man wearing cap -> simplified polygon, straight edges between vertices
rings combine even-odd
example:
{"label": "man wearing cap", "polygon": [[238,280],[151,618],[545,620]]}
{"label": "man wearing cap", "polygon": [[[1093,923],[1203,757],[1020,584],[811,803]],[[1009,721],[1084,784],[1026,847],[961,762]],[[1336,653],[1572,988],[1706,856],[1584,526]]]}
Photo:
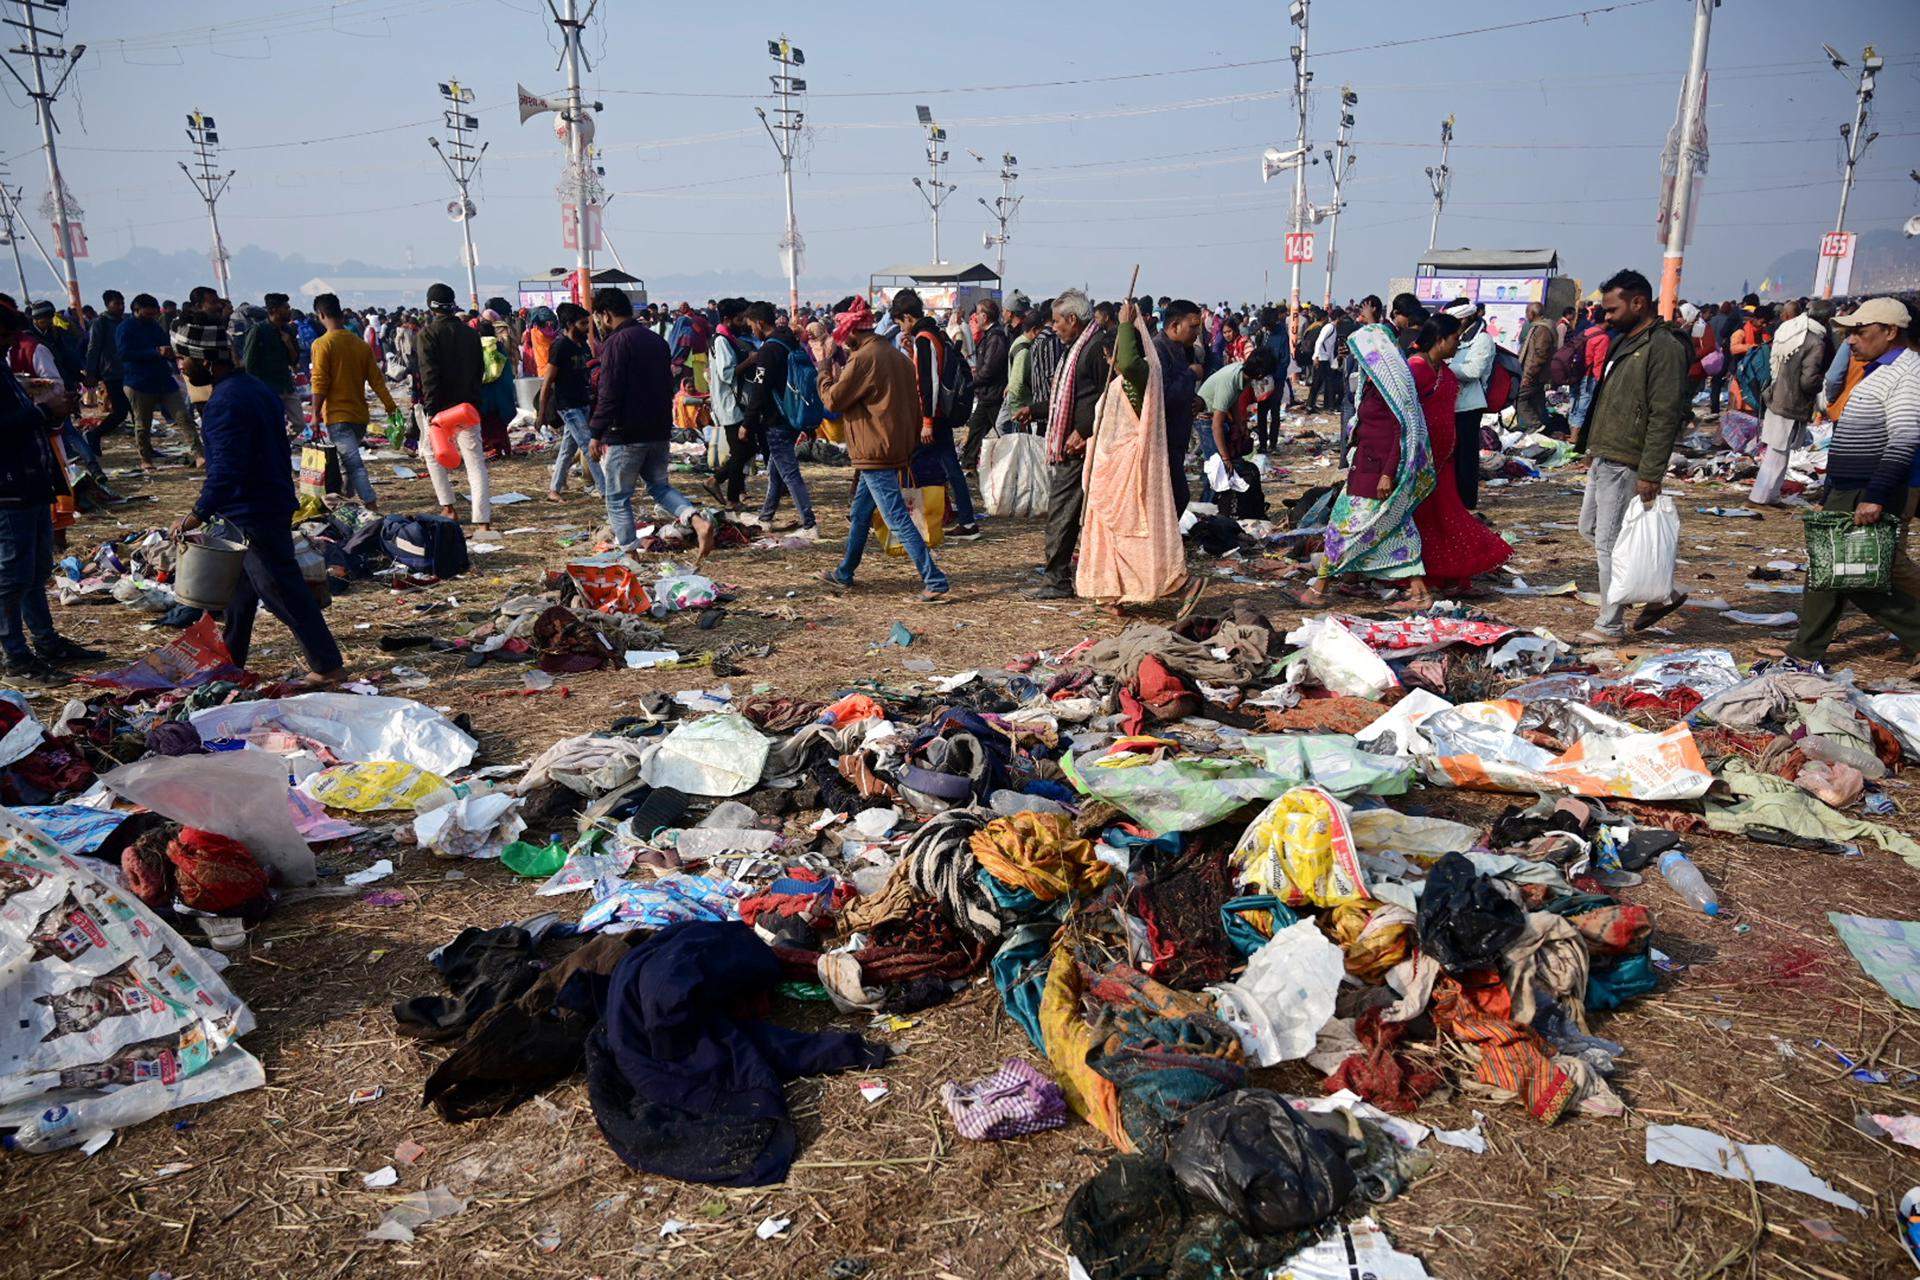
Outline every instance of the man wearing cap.
{"label": "man wearing cap", "polygon": [[[1850,338],[1854,356],[1868,362],[1869,371],[1852,391],[1834,428],[1828,458],[1828,487],[1823,510],[1851,512],[1856,525],[1864,526],[1904,517],[1909,481],[1920,440],[1920,356],[1904,340],[1913,319],[1905,306],[1891,297],[1869,299],[1849,315],[1832,322]],[[1920,602],[1897,586],[1878,591],[1803,591],[1799,629],[1785,655],[1800,662],[1822,661],[1846,605],[1851,602],[1893,632],[1910,655],[1920,652]]]}
{"label": "man wearing cap", "polygon": [[190,384],[212,389],[201,414],[207,464],[202,488],[191,512],[173,525],[175,538],[218,517],[238,528],[247,544],[243,575],[224,611],[223,639],[236,665],[246,666],[257,611],[262,604],[295,635],[310,667],[302,681],[315,685],[331,684],[343,674],[342,656],[297,563],[290,525],[297,499],[287,452],[284,405],[273,389],[236,366],[223,317],[183,317],[173,331],[172,344]]}
{"label": "man wearing cap", "polygon": [[[426,291],[429,319],[417,336],[416,348],[420,365],[422,432],[437,414],[460,405],[470,405],[478,415],[482,394],[483,355],[479,332],[455,317],[455,294],[449,285],[437,282]],[[491,528],[490,479],[478,422],[455,431],[454,441],[462,460],[470,491],[471,520],[481,531]],[[453,481],[429,442],[422,452],[443,518],[456,518]]]}
{"label": "man wearing cap", "polygon": [[877,319],[864,298],[855,297],[838,313],[832,337],[851,353],[844,371],[822,394],[825,409],[843,423],[849,460],[855,472],[849,532],[841,566],[822,573],[822,579],[837,591],[851,588],[869,537],[869,526],[876,510],[921,576],[923,589],[916,599],[925,604],[946,604],[950,583],[938,567],[912,517],[901,490],[900,475],[907,470],[920,435],[922,402],[913,362],[875,332]]}

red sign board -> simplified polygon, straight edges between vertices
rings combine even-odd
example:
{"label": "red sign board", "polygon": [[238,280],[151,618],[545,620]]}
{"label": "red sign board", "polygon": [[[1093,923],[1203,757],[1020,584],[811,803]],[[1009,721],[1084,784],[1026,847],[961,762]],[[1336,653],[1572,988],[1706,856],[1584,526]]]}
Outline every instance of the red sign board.
{"label": "red sign board", "polygon": [[1841,232],[1826,233],[1822,238],[1820,252],[1822,257],[1839,258],[1850,256],[1855,236],[1851,233]]}
{"label": "red sign board", "polygon": [[1314,262],[1314,234],[1310,232],[1296,232],[1285,235],[1285,261],[1289,264],[1300,264]]}

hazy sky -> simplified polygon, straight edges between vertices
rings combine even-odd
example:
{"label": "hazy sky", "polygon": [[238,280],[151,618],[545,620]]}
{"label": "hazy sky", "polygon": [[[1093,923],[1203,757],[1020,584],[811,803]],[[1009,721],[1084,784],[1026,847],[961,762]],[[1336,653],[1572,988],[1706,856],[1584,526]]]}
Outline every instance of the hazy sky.
{"label": "hazy sky", "polygon": [[[1259,151],[1293,137],[1286,5],[1279,0],[1176,3],[671,5],[651,0],[602,0],[588,35],[613,238],[638,275],[733,269],[777,274],[782,208],[774,150],[751,110],[768,88],[766,39],[784,30],[807,54],[809,136],[796,182],[810,277],[836,283],[931,253],[926,208],[909,179],[925,170],[914,105],[926,102],[948,129],[957,191],[943,214],[946,259],[979,259],[993,172],[966,153],[1018,155],[1025,201],[1009,252],[1009,283],[1037,294],[1080,281],[1113,295],[1139,261],[1142,289],[1212,299],[1285,294],[1281,247],[1290,184],[1259,182]],[[60,107],[63,159],[98,261],[140,246],[204,249],[207,237],[198,199],[178,169],[187,110],[215,115],[236,180],[221,206],[228,243],[399,266],[456,260],[447,177],[425,140],[439,129],[436,81],[454,75],[473,88],[487,141],[475,231],[481,258],[527,265],[565,262],[553,189],[563,160],[548,117],[517,123],[513,86],[558,89],[555,30],[538,0],[344,0],[283,7],[281,0],[73,0],[67,39],[90,46]],[[1337,283],[1341,296],[1379,289],[1425,250],[1430,206],[1423,166],[1436,162],[1440,118],[1457,116],[1453,192],[1440,226],[1440,246],[1557,247],[1567,270],[1591,283],[1623,264],[1659,275],[1653,224],[1660,147],[1673,116],[1692,24],[1689,0],[1630,0],[1587,17],[1435,41],[1423,38],[1574,11],[1595,0],[1509,0],[1453,5],[1315,0],[1311,28],[1314,150],[1330,146],[1343,82],[1360,94]],[[1824,39],[1855,60],[1868,40],[1888,59],[1875,103],[1880,138],[1862,163],[1849,229],[1895,227],[1920,208],[1908,171],[1920,155],[1920,4],[1913,0],[1731,0],[1717,13],[1710,59],[1711,164],[1684,293],[1719,296],[1760,275],[1779,252],[1813,246],[1836,212],[1841,122],[1852,118],[1852,90],[1819,51]],[[0,144],[33,210],[47,187],[29,104],[11,80]],[[1325,277],[1319,264],[1306,268],[1302,292],[1317,300]],[[1327,166],[1313,170],[1311,197],[1329,200]],[[1103,83],[1024,85],[1118,76]]]}

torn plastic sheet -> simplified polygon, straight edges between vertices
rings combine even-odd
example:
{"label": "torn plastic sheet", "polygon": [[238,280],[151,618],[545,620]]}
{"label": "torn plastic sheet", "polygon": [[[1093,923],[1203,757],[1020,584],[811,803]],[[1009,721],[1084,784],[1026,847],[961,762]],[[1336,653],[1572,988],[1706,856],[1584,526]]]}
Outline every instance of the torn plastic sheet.
{"label": "torn plastic sheet", "polygon": [[1289,785],[1313,784],[1342,797],[1362,793],[1382,796],[1403,795],[1411,783],[1415,765],[1410,757],[1374,754],[1360,748],[1349,734],[1314,734],[1256,735],[1243,739],[1244,748],[1262,755],[1267,771],[1286,780]]}
{"label": "torn plastic sheet", "polygon": [[127,812],[71,803],[51,806],[21,806],[14,810],[16,815],[30,822],[63,852],[71,854],[91,854],[129,816]]}
{"label": "torn plastic sheet", "polygon": [[1276,1280],[1354,1280],[1355,1276],[1371,1280],[1430,1280],[1430,1274],[1418,1257],[1396,1250],[1384,1230],[1370,1215],[1349,1223],[1336,1224],[1325,1238],[1289,1256],[1274,1274]]}
{"label": "torn plastic sheet", "polygon": [[1076,760],[1069,754],[1062,757],[1062,770],[1080,789],[1110,803],[1153,832],[1197,830],[1218,821],[1251,804],[1272,800],[1289,789],[1290,783],[1246,759],[1175,759],[1126,767],[1102,767],[1089,755]]}
{"label": "torn plastic sheet", "polygon": [[[1652,801],[1691,799],[1703,796],[1714,781],[1687,726],[1683,722],[1660,732],[1642,732],[1578,703],[1550,699],[1528,704],[1504,700],[1466,704],[1432,715],[1422,727],[1435,748],[1433,756],[1421,759],[1423,774],[1436,784],[1476,790],[1558,793]],[[1547,730],[1573,745],[1558,755],[1517,735],[1518,728]]]}
{"label": "torn plastic sheet", "polygon": [[1427,755],[1432,753],[1432,746],[1420,728],[1426,719],[1437,712],[1451,708],[1454,704],[1428,690],[1416,688],[1410,691],[1376,720],[1354,736],[1355,741],[1365,745],[1383,744],[1399,755]]}
{"label": "torn plastic sheet", "polygon": [[295,887],[315,884],[314,856],[292,820],[286,763],[275,754],[253,751],[234,751],[183,757],[154,756],[115,769],[102,777],[102,784],[129,803],[152,810],[184,826],[210,831],[239,841],[265,865],[278,872],[284,884]]}
{"label": "torn plastic sheet", "polygon": [[725,797],[748,791],[760,782],[772,742],[741,715],[726,712],[679,725],[669,732],[642,770],[648,786],[669,788],[691,795]]}
{"label": "torn plastic sheet", "polygon": [[1313,1049],[1320,1028],[1333,1016],[1336,993],[1345,974],[1345,953],[1323,936],[1314,920],[1301,920],[1275,933],[1248,960],[1246,971],[1239,979],[1205,988],[1216,999],[1218,1015],[1235,1029],[1248,1053],[1262,1068],[1304,1057]]}
{"label": "torn plastic sheet", "polygon": [[418,1228],[434,1221],[461,1213],[468,1207],[470,1201],[451,1192],[448,1187],[442,1185],[406,1195],[385,1215],[377,1226],[367,1232],[366,1238],[371,1241],[411,1243]]}
{"label": "torn plastic sheet", "polygon": [[[41,1151],[73,1146],[199,1097],[164,1090],[205,1070],[255,1024],[252,1014],[200,952],[136,899],[90,869],[87,861],[62,854],[44,835],[6,808],[0,808],[0,857],[5,895],[0,897],[0,971],[6,974],[7,1017],[0,1024],[0,1097],[10,1105],[7,1114],[31,1125],[22,1146]],[[235,1068],[197,1091],[213,1098],[248,1086],[245,1069]],[[159,1081],[163,1088],[126,1096],[130,1085]]]}
{"label": "torn plastic sheet", "polygon": [[224,738],[248,739],[277,732],[317,741],[342,762],[399,761],[445,777],[470,764],[478,744],[442,714],[412,699],[316,691],[291,697],[230,704],[194,712],[188,719],[204,740]]}
{"label": "torn plastic sheet", "polygon": [[[0,1129],[12,1129],[11,1149],[37,1154],[77,1146],[95,1149],[114,1132],[150,1121],[172,1110],[206,1103],[265,1085],[265,1072],[259,1060],[235,1043],[218,1053],[202,1068],[186,1076],[168,1076],[163,1063],[159,1074],[143,1077],[124,1071],[135,1082],[107,1091],[81,1088],[62,1089],[0,1107]],[[110,1067],[93,1068],[103,1075]]]}
{"label": "torn plastic sheet", "polygon": [[194,688],[218,680],[240,680],[245,674],[233,661],[212,615],[206,614],[164,645],[125,667],[75,678],[77,683],[155,693],[178,688]]}
{"label": "torn plastic sheet", "polygon": [[1729,652],[1723,649],[1692,649],[1657,655],[1650,655],[1639,660],[1625,677],[1623,683],[1639,689],[1667,692],[1684,687],[1696,692],[1703,702],[1742,682],[1745,678]]}
{"label": "torn plastic sheet", "polygon": [[1645,1159],[1648,1164],[1666,1163],[1739,1181],[1754,1180],[1798,1191],[1838,1207],[1865,1214],[1863,1205],[1816,1177],[1803,1161],[1776,1145],[1733,1142],[1706,1129],[1684,1125],[1651,1124],[1646,1129]]}
{"label": "torn plastic sheet", "polygon": [[0,699],[13,704],[22,712],[21,718],[0,737],[0,769],[18,762],[38,748],[45,739],[45,727],[33,714],[24,696],[9,690],[0,690]]}
{"label": "torn plastic sheet", "polygon": [[490,792],[482,795],[462,797],[417,816],[412,824],[416,840],[422,846],[443,857],[497,858],[505,845],[518,837],[526,825],[517,811],[523,799],[508,792]]}

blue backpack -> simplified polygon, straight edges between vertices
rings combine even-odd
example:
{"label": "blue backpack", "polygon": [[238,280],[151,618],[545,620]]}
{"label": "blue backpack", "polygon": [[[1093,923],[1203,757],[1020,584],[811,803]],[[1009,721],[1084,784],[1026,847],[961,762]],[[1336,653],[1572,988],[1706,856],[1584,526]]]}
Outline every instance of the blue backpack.
{"label": "blue backpack", "polygon": [[776,401],[782,413],[793,428],[801,431],[812,430],[824,420],[825,410],[819,391],[818,370],[810,351],[803,345],[788,346],[786,383],[776,393]]}

